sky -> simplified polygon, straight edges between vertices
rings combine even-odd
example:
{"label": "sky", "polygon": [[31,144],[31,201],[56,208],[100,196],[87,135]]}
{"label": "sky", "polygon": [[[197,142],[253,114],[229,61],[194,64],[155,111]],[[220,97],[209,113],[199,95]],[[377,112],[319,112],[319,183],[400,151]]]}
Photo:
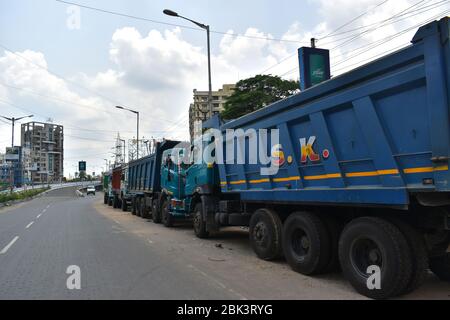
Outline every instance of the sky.
{"label": "sky", "polygon": [[[299,80],[297,49],[302,46],[308,46],[312,37],[319,39],[316,46],[331,50],[332,75],[336,76],[408,45],[418,26],[450,14],[450,1],[434,0],[280,0],[276,1],[260,0],[193,0],[189,1],[173,0],[67,0],[80,6],[53,0],[0,0],[0,116],[17,117],[33,114],[34,121],[52,121],[65,127],[65,176],[73,175],[80,160],[87,161],[87,172],[102,172],[106,159],[111,159],[117,133],[124,139],[134,139],[136,122],[134,114],[113,108],[119,104],[140,112],[140,137],[188,140],[188,111],[193,95],[193,89],[207,90],[206,33],[184,20],[164,15],[162,11],[167,8],[210,26],[211,30],[212,80],[214,89],[261,73],[277,75],[283,78]],[[11,143],[11,125],[0,119],[0,153]],[[15,129],[15,144],[20,146],[20,123]]]}

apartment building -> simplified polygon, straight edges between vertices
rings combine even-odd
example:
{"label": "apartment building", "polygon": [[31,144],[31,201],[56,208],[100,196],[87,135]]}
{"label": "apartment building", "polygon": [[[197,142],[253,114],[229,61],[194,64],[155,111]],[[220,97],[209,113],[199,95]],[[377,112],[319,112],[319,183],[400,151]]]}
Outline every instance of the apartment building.
{"label": "apartment building", "polygon": [[[195,88],[193,91],[193,98],[194,100],[189,109],[189,125],[191,141],[201,135],[201,123],[209,118],[209,114],[208,99],[209,91],[199,91]],[[235,88],[235,84],[224,84],[222,88],[217,91],[213,91],[212,95],[213,115],[218,113],[222,111],[225,103],[227,99],[233,92]]]}
{"label": "apartment building", "polygon": [[21,139],[23,159],[24,180],[33,183],[45,183],[60,182],[63,177],[64,149],[64,137],[63,126],[51,123],[34,122],[30,122],[21,125]]}

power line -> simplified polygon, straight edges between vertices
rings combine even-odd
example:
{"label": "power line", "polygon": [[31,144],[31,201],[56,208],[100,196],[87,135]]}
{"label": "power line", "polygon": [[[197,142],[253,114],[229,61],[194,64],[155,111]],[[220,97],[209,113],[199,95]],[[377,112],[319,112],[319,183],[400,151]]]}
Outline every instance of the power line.
{"label": "power line", "polygon": [[[9,88],[20,91],[23,91],[46,99],[53,100],[59,102],[78,106],[92,110],[92,109],[109,114],[111,114],[111,110],[108,110],[100,108],[95,107],[95,106],[83,104],[67,100],[52,96],[42,94],[32,90],[24,88],[14,86],[10,85],[0,82],[0,85]],[[170,123],[175,123],[172,121],[160,118],[156,118],[152,116],[154,119],[167,122]],[[126,114],[127,119],[132,117],[131,113],[130,115]]]}
{"label": "power line", "polygon": [[340,71],[348,68],[355,65],[364,65],[366,61],[367,62],[371,62],[375,59],[379,57],[381,57],[394,52],[399,51],[399,49],[403,49],[409,45],[410,45],[409,41],[408,43],[403,43],[403,44],[385,52],[380,53],[374,56],[372,56],[361,61],[356,62],[351,64],[344,67],[339,68],[333,72],[337,72],[336,73]]}
{"label": "power line", "polygon": [[321,37],[317,40],[321,40],[323,39],[331,36],[336,33],[336,32],[349,25],[355,21],[362,17],[373,10],[381,6],[390,0],[385,0],[383,1],[375,6],[376,7],[371,8],[363,13],[352,19],[346,23],[340,26],[336,29],[325,36],[323,37]]}
{"label": "power line", "polygon": [[[375,7],[368,10],[362,13],[356,17],[347,22],[325,36],[318,39],[319,40],[329,37],[334,33],[338,31],[362,17],[371,11],[379,7],[389,1],[390,0],[384,0],[384,1],[376,5]],[[273,65],[261,72],[261,74],[263,74],[279,65],[285,61],[288,60],[293,57],[297,54],[297,51],[292,54],[282,59],[275,64]]]}
{"label": "power line", "polygon": [[70,137],[76,139],[92,141],[103,142],[116,142],[116,140],[105,140],[94,138],[83,137],[71,135],[71,134],[64,133],[64,136]]}
{"label": "power line", "polygon": [[[384,0],[373,8],[370,9],[352,19],[327,35],[323,37],[319,38],[319,40],[329,37],[334,33],[339,30],[357,20],[369,12],[378,7],[389,1],[390,0]],[[297,54],[297,51],[292,54],[284,58],[268,68],[261,72],[261,74],[263,74],[268,71],[284,62],[293,57]],[[282,76],[286,74],[281,75]]]}
{"label": "power line", "polygon": [[[60,0],[54,0],[57,2],[78,6],[86,9],[109,14],[128,18],[138,20],[149,22],[157,24],[173,26],[191,30],[200,31],[204,32],[204,30],[200,28],[193,27],[172,23],[150,19],[128,14],[118,12],[85,5],[73,2],[66,1]],[[301,41],[276,38],[266,37],[253,36],[249,35],[233,34],[227,32],[214,30],[210,30],[210,33],[218,34],[227,36],[248,38],[252,39],[272,41],[282,42],[301,43]]]}
{"label": "power line", "polygon": [[[73,81],[67,79],[63,77],[52,71],[46,67],[40,65],[24,57],[16,52],[15,52],[4,45],[0,43],[0,47],[9,52],[36,66],[37,67],[42,69],[53,75],[61,80],[71,83],[76,86],[94,94],[114,104],[123,106],[128,108],[129,106],[126,105],[112,99],[111,99],[104,95],[93,90],[80,85]],[[100,109],[90,106],[87,108],[101,110],[102,112],[106,112],[111,113],[105,109]],[[162,121],[167,121],[165,122],[173,123],[173,122],[165,119],[159,118],[155,118],[153,115],[152,118]],[[133,108],[138,110],[141,108]]]}
{"label": "power line", "polygon": [[[450,12],[450,10],[442,12],[437,15],[427,19],[415,25],[402,30],[394,34],[379,40],[373,43],[367,44],[360,47],[356,49],[351,50],[341,55],[345,55],[347,53],[353,52],[355,53],[351,56],[341,60],[334,64],[333,67],[335,67],[340,64],[341,64],[361,55],[362,54],[367,52],[377,47],[381,44],[386,43],[398,37],[427,23],[431,22],[440,17]],[[367,47],[370,47],[364,50],[360,51],[360,50]]]}
{"label": "power line", "polygon": [[[446,0],[443,0],[424,6],[424,3],[417,9],[410,12],[407,12],[397,15],[394,21],[392,21],[392,24],[402,21],[409,18],[438,7],[444,5],[450,1]],[[358,30],[365,29],[370,27],[387,21],[392,19],[392,17],[387,19],[382,20],[362,26],[351,29],[338,33],[337,33],[330,37],[351,33]],[[322,46],[328,45],[334,42],[344,40],[353,36],[351,35],[322,44]],[[402,19],[396,19],[400,17]],[[322,39],[327,38],[323,37]]]}
{"label": "power line", "polygon": [[[378,29],[378,28],[392,23],[392,22],[383,25],[381,22],[379,26],[377,26],[359,33],[350,39],[339,44],[331,49],[331,50],[335,50],[336,49],[352,42],[356,39],[359,38],[365,34],[369,33]],[[389,19],[386,20],[391,20],[398,16],[398,15],[407,11],[420,4],[421,3],[422,3],[426,0],[420,0],[420,1],[396,14]]]}
{"label": "power line", "polygon": [[[93,129],[83,128],[78,126],[72,125],[68,125],[67,122],[62,122],[56,121],[63,125],[70,130],[81,131],[97,133],[115,133],[119,131],[115,130],[111,130]],[[6,104],[23,111],[30,112],[42,117],[43,118],[51,118],[47,116],[36,112],[26,108],[21,107],[1,99],[0,98],[0,103],[2,103]],[[168,132],[165,130],[150,130],[145,132],[163,133]],[[120,130],[121,133],[134,133],[134,131],[128,131]],[[83,139],[90,140],[99,140],[97,139],[91,138],[93,139],[83,137]],[[176,130],[172,130],[170,131],[177,132]],[[79,138],[81,137],[76,137]]]}
{"label": "power line", "polygon": [[[387,37],[383,39],[379,40],[375,43],[370,43],[356,49],[350,50],[346,53],[353,52],[369,46],[373,48],[377,47],[380,43],[384,43],[388,38],[388,42],[389,41],[409,31],[435,19],[440,16],[445,15],[447,11],[444,13],[440,13],[439,15],[435,16],[431,19],[425,21],[401,31],[393,35]],[[411,6],[400,12],[401,13],[408,11],[419,4],[425,0],[423,0]],[[281,77],[289,74],[299,69],[296,67],[280,75]],[[381,21],[376,24],[379,24],[391,20],[395,17],[399,15],[399,13],[392,17]],[[353,57],[359,56],[361,54],[370,50],[370,49],[359,53],[352,56]],[[419,13],[427,12],[431,10],[435,8],[435,7],[424,10]],[[340,61],[336,64],[334,66],[341,63],[349,60],[349,58],[345,59],[347,60]],[[364,32],[371,32],[378,28],[373,28]],[[396,22],[392,22],[382,25],[383,26],[389,24]],[[337,47],[334,48],[329,50],[335,50]],[[408,13],[415,12],[412,11]],[[292,55],[291,56],[295,55],[295,53]],[[354,36],[351,37],[355,38]]]}
{"label": "power line", "polygon": [[[365,47],[369,46],[369,48],[360,52],[358,52],[351,56],[341,60],[332,66],[334,67],[348,61],[379,46],[379,44],[388,42],[412,30],[425,24],[433,21],[437,18],[450,13],[450,9],[417,24],[413,26],[407,28],[397,33],[382,39],[378,40],[377,42],[368,44],[356,49],[349,51],[350,52],[361,49]],[[386,52],[377,55],[370,58],[364,59],[364,60],[336,70],[335,72],[346,69],[350,66],[357,65],[386,54]],[[298,70],[298,66],[280,75],[284,76],[294,72],[294,71]],[[408,43],[402,45],[388,51],[389,52],[393,52],[402,47],[406,46]]]}

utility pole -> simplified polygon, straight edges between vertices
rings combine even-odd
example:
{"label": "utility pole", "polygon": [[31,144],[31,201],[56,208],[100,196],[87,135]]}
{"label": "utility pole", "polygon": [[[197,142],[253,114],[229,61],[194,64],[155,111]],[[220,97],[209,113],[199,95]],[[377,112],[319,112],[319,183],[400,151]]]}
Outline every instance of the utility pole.
{"label": "utility pole", "polygon": [[169,16],[177,17],[188,21],[196,25],[205,30],[206,30],[207,34],[207,45],[208,67],[208,78],[209,82],[208,103],[209,113],[210,119],[213,115],[212,96],[212,89],[211,70],[211,66],[210,45],[210,26],[185,17],[181,15],[178,14],[178,13],[168,9],[164,9],[163,13]]}

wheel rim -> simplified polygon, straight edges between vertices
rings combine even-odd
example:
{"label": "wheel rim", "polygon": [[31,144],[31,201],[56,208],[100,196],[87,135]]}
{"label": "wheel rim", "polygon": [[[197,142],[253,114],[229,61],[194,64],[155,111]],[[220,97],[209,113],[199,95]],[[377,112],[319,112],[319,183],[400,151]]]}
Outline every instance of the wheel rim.
{"label": "wheel rim", "polygon": [[291,241],[291,245],[293,252],[297,258],[298,260],[303,261],[309,253],[310,251],[311,242],[309,237],[307,233],[302,229],[296,229],[292,234]]}
{"label": "wheel rim", "polygon": [[263,248],[267,248],[268,244],[268,232],[267,227],[265,223],[261,221],[259,221],[255,226],[253,232],[253,238],[256,245]]}
{"label": "wheel rim", "polygon": [[350,260],[353,268],[357,271],[359,275],[366,278],[368,277],[367,270],[369,266],[377,265],[382,270],[383,262],[383,253],[381,248],[376,242],[371,239],[362,237],[354,240],[351,245],[350,252]]}

